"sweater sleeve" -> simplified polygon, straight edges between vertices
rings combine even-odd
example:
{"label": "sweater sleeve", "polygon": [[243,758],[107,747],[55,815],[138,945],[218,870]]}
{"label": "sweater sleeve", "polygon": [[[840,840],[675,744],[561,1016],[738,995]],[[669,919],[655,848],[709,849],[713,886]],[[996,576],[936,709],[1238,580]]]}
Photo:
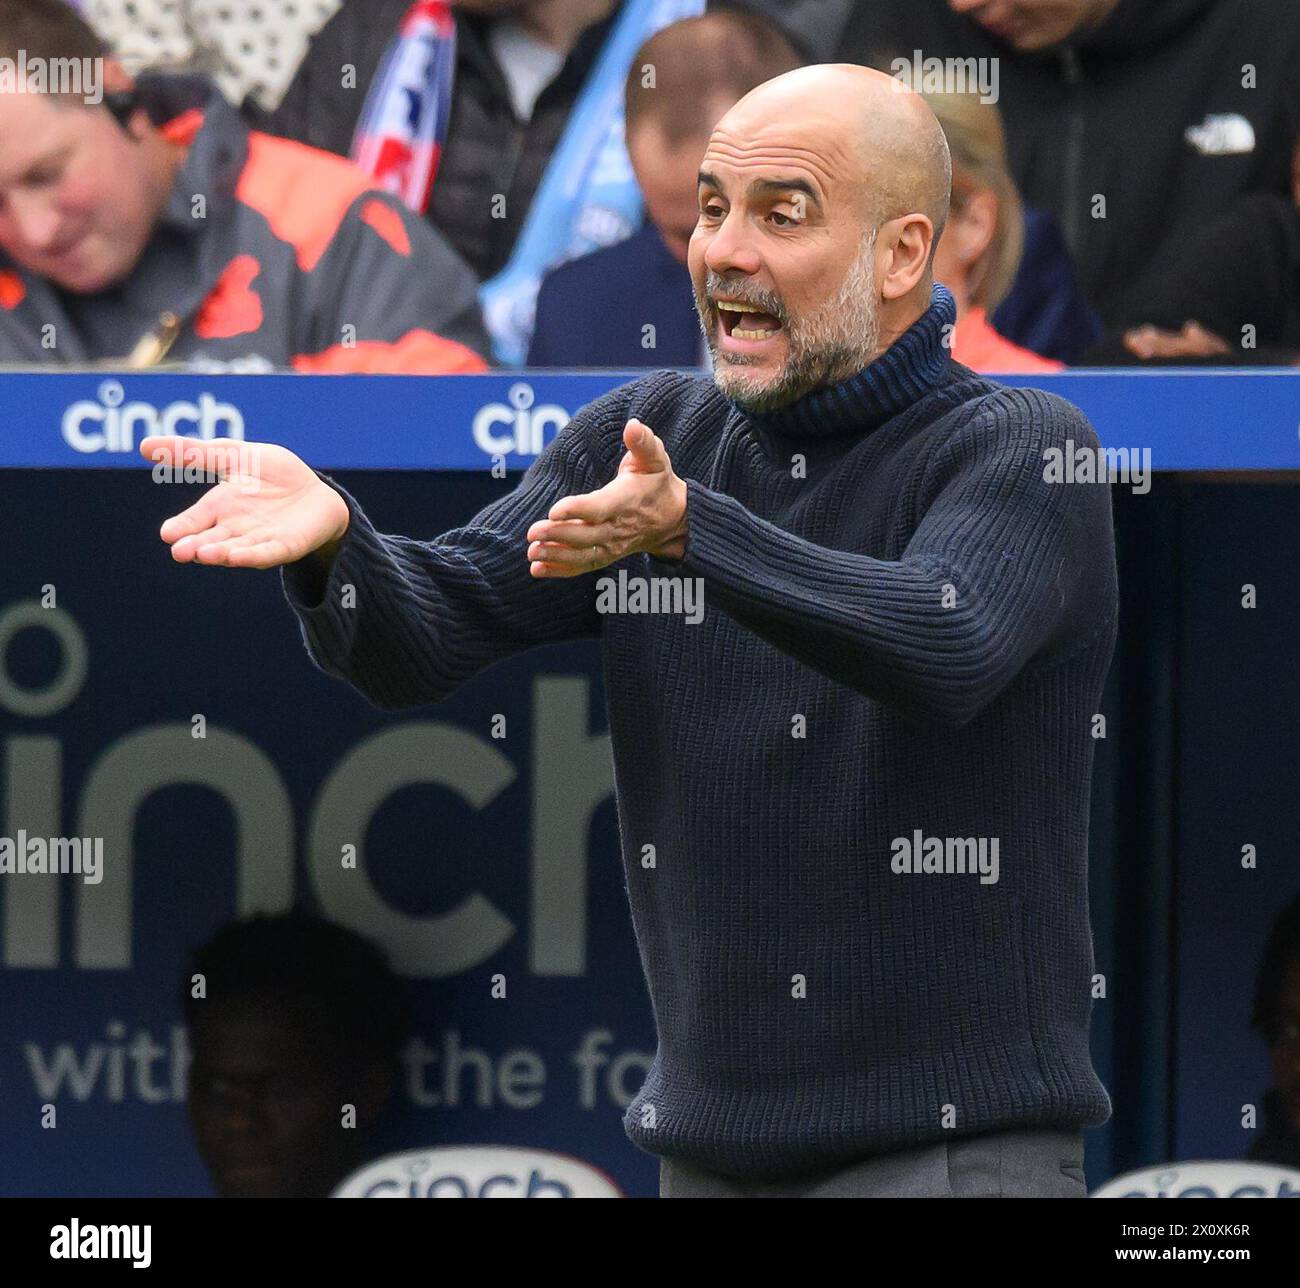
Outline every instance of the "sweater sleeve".
{"label": "sweater sleeve", "polygon": [[576,578],[537,580],[528,572],[525,533],[562,496],[594,490],[613,477],[614,465],[602,460],[605,443],[616,441],[624,423],[628,386],[605,395],[577,414],[533,464],[513,491],[486,507],[467,524],[428,542],[378,533],[354,499],[330,479],[349,506],[350,523],[327,576],[309,559],[282,569],[284,592],[298,617],[307,649],[320,668],[351,683],[376,705],[391,710],[439,701],[488,665],[534,645],[599,636],[601,619],[595,608],[595,572]]}
{"label": "sweater sleeve", "polygon": [[900,559],[888,560],[812,544],[751,513],[735,500],[688,479],[687,542],[683,563],[705,578],[705,599],[784,652],[917,722],[952,727],[966,724],[997,698],[1032,658],[1058,641],[1067,649],[1108,624],[1113,605],[1114,552],[1108,486],[1048,482],[1045,477],[1048,449],[1097,448],[1097,439],[1083,414],[1062,399],[1039,391],[1006,389],[985,400],[980,410],[937,451],[929,464],[926,494],[931,497]]}

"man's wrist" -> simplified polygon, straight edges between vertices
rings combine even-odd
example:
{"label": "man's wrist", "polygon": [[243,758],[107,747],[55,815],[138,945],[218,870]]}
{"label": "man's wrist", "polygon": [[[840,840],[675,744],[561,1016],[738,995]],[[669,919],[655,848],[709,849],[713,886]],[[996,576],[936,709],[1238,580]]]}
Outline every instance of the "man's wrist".
{"label": "man's wrist", "polygon": [[311,551],[305,558],[327,577],[338,555],[351,522],[351,513],[346,500],[337,490],[322,479],[337,503],[340,511],[335,533],[323,543]]}
{"label": "man's wrist", "polygon": [[308,556],[323,572],[328,573],[332,568],[342,544],[342,538],[332,540],[317,548]]}
{"label": "man's wrist", "polygon": [[685,481],[679,478],[674,481],[674,491],[676,499],[677,521],[671,528],[669,534],[652,553],[656,558],[672,561],[679,561],[684,557],[687,533],[687,505],[688,493]]}

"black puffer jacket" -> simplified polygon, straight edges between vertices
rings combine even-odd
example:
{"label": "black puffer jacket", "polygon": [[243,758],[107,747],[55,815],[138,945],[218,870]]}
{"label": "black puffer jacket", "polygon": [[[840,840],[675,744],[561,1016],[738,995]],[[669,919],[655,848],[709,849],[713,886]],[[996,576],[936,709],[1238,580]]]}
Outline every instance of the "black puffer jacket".
{"label": "black puffer jacket", "polygon": [[1108,17],[1091,31],[1078,32],[1069,43],[1037,54],[1018,54],[940,0],[866,0],[855,6],[840,43],[840,57],[889,69],[894,56],[996,58],[1012,173],[1026,201],[1056,215],[1075,258],[1084,290],[1109,324],[1127,322],[1114,314],[1170,237],[1223,211],[1233,199],[1246,192],[1288,193],[1290,157],[1300,124],[1300,2],[1296,0],[1121,0]]}

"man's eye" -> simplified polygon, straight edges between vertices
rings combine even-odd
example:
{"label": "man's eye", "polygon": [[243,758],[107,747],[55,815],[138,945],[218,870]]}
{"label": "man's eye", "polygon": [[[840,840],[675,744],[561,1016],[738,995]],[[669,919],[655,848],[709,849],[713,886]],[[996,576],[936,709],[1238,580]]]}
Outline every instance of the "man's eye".
{"label": "man's eye", "polygon": [[776,211],[772,211],[769,216],[772,220],[777,221],[776,226],[780,228],[794,227],[800,222],[793,217]]}
{"label": "man's eye", "polygon": [[721,216],[723,212],[721,207],[716,202],[705,202],[701,207],[701,214],[709,218],[717,218]]}

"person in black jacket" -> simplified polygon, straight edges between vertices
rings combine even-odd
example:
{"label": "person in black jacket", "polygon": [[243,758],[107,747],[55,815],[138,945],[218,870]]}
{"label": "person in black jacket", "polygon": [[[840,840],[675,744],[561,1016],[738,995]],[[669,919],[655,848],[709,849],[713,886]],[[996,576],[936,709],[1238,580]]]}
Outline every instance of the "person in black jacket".
{"label": "person in black jacket", "polygon": [[[505,264],[573,106],[616,15],[617,0],[564,0],[551,6],[553,47],[566,52],[559,71],[540,93],[526,119],[517,111],[505,76],[491,50],[491,29],[494,15],[524,7],[509,0],[459,0],[456,18],[456,64],[450,129],[426,214],[483,281],[493,277]],[[271,132],[342,155],[348,155],[368,88],[410,4],[409,0],[349,0],[315,38],[281,105],[266,126]],[[495,193],[505,197],[503,218],[492,218],[491,204]],[[340,68],[355,66],[355,85],[344,85]]]}
{"label": "person in black jacket", "polygon": [[[618,0],[550,0],[545,5],[523,0],[456,0],[456,63],[450,128],[427,215],[484,282],[494,276],[506,263],[577,98],[619,11]],[[314,39],[280,107],[259,128],[342,155],[348,155],[366,94],[411,0],[348,0]],[[557,73],[541,91],[528,117],[519,114],[493,47],[492,28],[496,19],[534,9],[543,15],[549,43],[565,55]],[[749,9],[774,21],[808,58],[830,58],[834,34],[844,25],[847,0],[729,0],[707,7]],[[504,218],[491,217],[493,195],[504,194]],[[349,88],[343,84],[343,67],[356,68]]]}
{"label": "person in black jacket", "polygon": [[855,6],[840,40],[840,57],[889,70],[894,59],[985,58],[996,72],[996,95],[1006,123],[1012,173],[1026,202],[1053,212],[1064,231],[1086,292],[1109,327],[1144,321],[1123,311],[1176,225],[1204,221],[1244,193],[1288,194],[1291,151],[1300,128],[1300,6],[1292,0],[953,0],[918,5],[916,0],[875,0]]}
{"label": "person in black jacket", "polygon": [[1131,321],[1112,329],[1084,355],[1084,365],[1128,365],[1137,362],[1227,365],[1300,365],[1300,142],[1293,156],[1293,193],[1288,196],[1259,192],[1241,195],[1218,214],[1174,229],[1141,283],[1118,305],[1118,315]]}

